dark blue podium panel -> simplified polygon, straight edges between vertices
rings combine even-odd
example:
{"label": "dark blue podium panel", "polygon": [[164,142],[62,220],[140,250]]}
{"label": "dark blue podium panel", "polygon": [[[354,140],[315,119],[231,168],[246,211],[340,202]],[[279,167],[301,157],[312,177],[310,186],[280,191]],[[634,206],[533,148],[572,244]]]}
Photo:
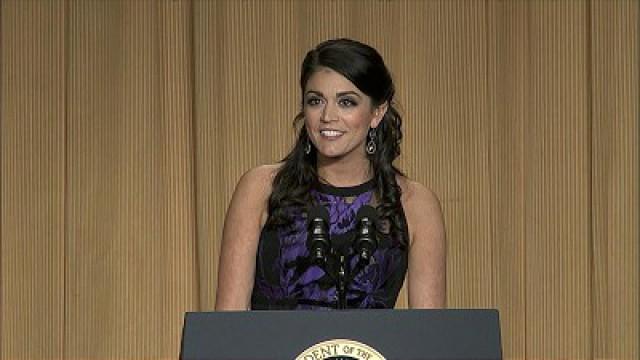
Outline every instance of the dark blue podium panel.
{"label": "dark blue podium panel", "polygon": [[261,360],[265,359],[282,360],[290,359],[315,360],[327,359],[446,360],[479,359],[502,359],[498,311],[494,310],[356,310],[334,311],[263,311],[186,313],[182,341],[181,358],[186,360],[222,359],[227,360],[244,359]]}

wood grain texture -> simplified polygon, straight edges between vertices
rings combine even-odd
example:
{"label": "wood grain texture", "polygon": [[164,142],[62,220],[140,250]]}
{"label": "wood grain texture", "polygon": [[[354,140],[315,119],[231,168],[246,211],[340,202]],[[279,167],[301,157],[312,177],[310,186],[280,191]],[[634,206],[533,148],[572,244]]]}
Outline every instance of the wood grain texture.
{"label": "wood grain texture", "polygon": [[531,47],[529,108],[524,140],[525,152],[525,220],[527,308],[527,355],[536,358],[585,358],[591,356],[590,344],[591,340],[589,244],[590,188],[590,153],[588,93],[588,2],[539,2],[532,5],[530,15]]}
{"label": "wood grain texture", "polygon": [[62,358],[64,354],[65,294],[66,283],[65,274],[65,207],[65,79],[64,26],[66,13],[62,2],[0,2],[0,264],[0,359]]}
{"label": "wood grain texture", "polygon": [[601,359],[624,359],[639,354],[640,333],[638,324],[640,304],[639,293],[639,250],[640,229],[638,223],[640,215],[638,181],[639,177],[638,140],[640,117],[638,101],[640,97],[639,48],[638,50],[640,18],[638,2],[628,1],[610,2],[596,1],[592,4],[591,15],[592,32],[591,65],[593,95],[591,106],[593,119],[592,130],[593,163],[592,170],[592,231],[593,275],[592,283],[593,345],[593,357]]}
{"label": "wood grain texture", "polygon": [[[640,159],[639,154],[639,2],[634,0],[550,1],[435,1],[370,0],[322,1],[85,1],[5,0],[0,3],[0,357],[4,359],[100,359],[177,358],[184,311],[211,310],[214,306],[220,239],[225,211],[239,177],[250,168],[282,159],[296,137],[292,121],[300,108],[299,65],[307,50],[326,38],[351,37],[371,44],[381,52],[396,81],[398,106],[404,118],[403,153],[397,163],[409,176],[436,191],[442,203],[448,235],[448,307],[500,309],[504,353],[506,359],[637,359],[639,354]],[[404,288],[396,307],[408,307]]]}
{"label": "wood grain texture", "polygon": [[68,140],[67,145],[68,208],[67,265],[68,281],[66,306],[67,314],[65,333],[66,356],[70,358],[158,358],[174,356],[180,343],[179,332],[184,311],[198,308],[198,268],[196,260],[194,171],[193,164],[191,45],[190,4],[175,2],[121,2],[69,2]]}

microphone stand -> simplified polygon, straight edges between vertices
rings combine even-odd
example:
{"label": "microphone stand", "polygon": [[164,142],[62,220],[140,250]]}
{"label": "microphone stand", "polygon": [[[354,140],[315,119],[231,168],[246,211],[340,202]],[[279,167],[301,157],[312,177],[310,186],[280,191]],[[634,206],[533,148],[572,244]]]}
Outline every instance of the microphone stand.
{"label": "microphone stand", "polygon": [[347,309],[347,299],[346,295],[347,281],[347,274],[348,268],[346,263],[345,256],[341,254],[339,257],[339,263],[338,278],[336,290],[337,290],[338,302],[338,309]]}
{"label": "microphone stand", "polygon": [[[336,301],[337,299],[336,309],[342,310],[347,309],[347,286],[350,284],[354,277],[351,273],[349,269],[347,257],[343,254],[330,253],[327,257],[327,262],[324,264],[318,264],[325,272],[334,283],[336,287]],[[363,268],[357,268],[356,274]]]}
{"label": "microphone stand", "polygon": [[343,310],[348,308],[347,299],[347,287],[355,278],[366,266],[362,261],[358,261],[355,267],[353,272],[350,272],[346,256],[341,254],[338,258],[338,269],[337,276],[331,276],[336,283],[336,287],[337,295],[338,300],[337,309]]}

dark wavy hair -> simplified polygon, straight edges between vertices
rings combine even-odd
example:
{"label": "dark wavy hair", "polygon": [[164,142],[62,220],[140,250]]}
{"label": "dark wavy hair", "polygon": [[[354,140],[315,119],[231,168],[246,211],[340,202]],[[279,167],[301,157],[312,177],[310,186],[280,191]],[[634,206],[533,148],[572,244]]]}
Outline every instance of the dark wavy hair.
{"label": "dark wavy hair", "polygon": [[[371,163],[375,179],[375,191],[378,201],[377,210],[381,220],[388,221],[388,229],[392,237],[400,239],[406,246],[406,221],[402,215],[401,190],[396,180],[397,175],[405,175],[392,162],[400,155],[401,131],[402,119],[394,105],[395,89],[392,78],[379,53],[372,47],[352,39],[333,39],[321,43],[307,53],[302,63],[300,82],[302,97],[301,107],[304,108],[304,92],[309,78],[322,67],[335,71],[349,80],[361,91],[372,99],[373,106],[379,106],[387,102],[388,106],[386,113],[376,129],[376,152],[368,156]],[[319,183],[316,164],[317,158],[315,147],[309,154],[305,154],[305,146],[309,140],[303,121],[304,114],[302,109],[294,119],[294,128],[298,129],[297,140],[292,150],[282,161],[282,165],[274,179],[272,191],[268,204],[269,219],[266,225],[272,227],[290,224],[289,209],[299,207],[304,208],[313,202],[310,191]]]}

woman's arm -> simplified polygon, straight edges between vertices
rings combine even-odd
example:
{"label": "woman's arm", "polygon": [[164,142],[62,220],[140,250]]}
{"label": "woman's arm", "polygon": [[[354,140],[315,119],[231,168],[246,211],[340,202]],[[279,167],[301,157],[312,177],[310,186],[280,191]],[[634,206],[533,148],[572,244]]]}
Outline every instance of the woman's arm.
{"label": "woman's arm", "polygon": [[406,181],[403,193],[405,211],[409,227],[410,239],[408,276],[408,295],[410,308],[446,308],[446,248],[445,231],[440,203],[434,193],[420,184],[414,182]]}
{"label": "woman's arm", "polygon": [[261,230],[267,218],[267,207],[275,166],[262,166],[251,170],[244,174],[237,185],[232,198],[225,218],[218,274],[218,283],[215,310],[246,310],[250,308],[250,300],[254,279],[257,246]]}

